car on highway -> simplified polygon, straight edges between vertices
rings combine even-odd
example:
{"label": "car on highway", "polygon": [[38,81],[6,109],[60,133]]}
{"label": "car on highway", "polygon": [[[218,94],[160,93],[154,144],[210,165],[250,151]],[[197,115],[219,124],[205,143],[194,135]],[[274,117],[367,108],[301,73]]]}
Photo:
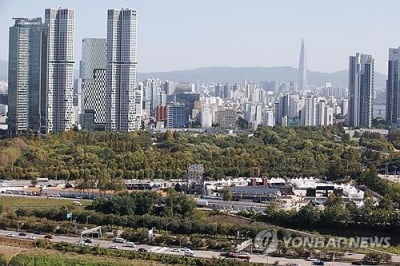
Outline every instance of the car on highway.
{"label": "car on highway", "polygon": [[85,238],[84,241],[84,243],[93,243],[93,240],[89,238]]}
{"label": "car on highway", "polygon": [[147,252],[147,249],[146,249],[142,247],[143,248],[139,248],[138,251],[141,252]]}
{"label": "car on highway", "polygon": [[46,239],[53,239],[53,235],[49,234],[48,234],[43,237]]}
{"label": "car on highway", "polygon": [[116,237],[114,240],[114,242],[119,243],[124,243],[127,241],[125,239],[120,237]]}
{"label": "car on highway", "polygon": [[32,240],[33,240],[37,238],[32,235],[31,235],[26,238]]}
{"label": "car on highway", "polygon": [[135,248],[136,247],[135,243],[129,241],[124,243],[126,244],[123,246]]}
{"label": "car on highway", "polygon": [[17,235],[22,236],[26,236],[27,234],[23,232],[21,232]]}
{"label": "car on highway", "polygon": [[237,254],[237,258],[242,259],[244,259],[248,261],[250,260],[250,254],[246,252],[242,251]]}
{"label": "car on highway", "polygon": [[322,261],[319,260],[317,261],[312,262],[312,265],[324,265],[326,264]]}
{"label": "car on highway", "polygon": [[118,249],[118,246],[113,244],[112,245],[111,244],[109,248],[112,249]]}
{"label": "car on highway", "polygon": [[16,236],[12,233],[7,233],[7,237],[13,237]]}
{"label": "car on highway", "polygon": [[175,248],[171,249],[171,252],[180,252],[180,249],[178,248]]}
{"label": "car on highway", "polygon": [[237,253],[239,252],[227,252],[229,253],[225,256],[231,258],[242,259],[248,261],[250,261],[250,254],[246,252],[242,251],[241,252]]}
{"label": "car on highway", "polygon": [[221,252],[220,255],[222,257],[229,257],[229,252],[225,251],[223,252]]}
{"label": "car on highway", "polygon": [[184,254],[185,257],[194,257],[194,252],[191,250],[189,249],[185,251]]}

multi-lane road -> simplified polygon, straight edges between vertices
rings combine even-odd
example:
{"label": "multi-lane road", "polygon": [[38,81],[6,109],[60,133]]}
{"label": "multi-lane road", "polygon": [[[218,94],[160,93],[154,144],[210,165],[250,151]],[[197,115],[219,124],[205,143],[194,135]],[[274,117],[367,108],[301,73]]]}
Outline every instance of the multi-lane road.
{"label": "multi-lane road", "polygon": [[[116,245],[118,249],[131,250],[138,250],[139,248],[143,248],[150,252],[165,254],[179,255],[183,256],[184,252],[178,252],[174,251],[174,248],[140,244],[133,248],[124,246],[124,244],[119,243],[115,243],[109,240],[97,239],[95,238],[91,244],[88,244],[92,246],[98,245],[104,248],[110,248],[111,245]],[[250,262],[267,263],[271,263],[279,262],[279,265],[286,265],[292,263],[293,265],[308,266],[313,264],[308,261],[301,259],[291,259],[287,258],[266,256],[267,255],[252,254]],[[0,230],[0,235],[9,237],[18,238],[28,239],[32,237],[36,239],[40,239],[44,237],[44,235],[41,235],[28,233],[24,236],[19,236],[19,233],[15,231]],[[60,235],[54,235],[51,241],[56,242],[65,242],[73,244],[79,244],[80,240],[80,237],[75,237]],[[221,258],[220,253],[215,251],[193,250],[195,257],[210,258]],[[337,266],[352,265],[349,263],[338,262],[326,262],[325,265],[333,265]],[[350,255],[352,259],[362,259],[363,255],[359,254]]]}

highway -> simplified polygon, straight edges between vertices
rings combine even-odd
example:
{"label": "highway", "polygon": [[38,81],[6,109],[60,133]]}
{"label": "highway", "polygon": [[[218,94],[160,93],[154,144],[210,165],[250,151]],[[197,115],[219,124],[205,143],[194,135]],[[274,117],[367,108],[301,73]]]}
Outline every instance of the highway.
{"label": "highway", "polygon": [[[120,243],[115,243],[109,240],[97,239],[93,239],[93,243],[89,244],[90,246],[94,246],[98,245],[104,248],[108,248],[112,245],[116,245],[118,249],[131,250],[137,250],[140,248],[145,248],[149,252],[159,253],[163,254],[182,255],[183,257],[183,252],[174,252],[173,248],[140,244],[134,248],[122,246],[125,245]],[[291,259],[279,257],[274,257],[263,255],[256,255],[252,254],[250,262],[265,263],[274,263],[278,261],[280,265],[287,265],[288,263],[297,264],[300,266],[307,266],[312,265],[311,262],[301,259]],[[41,235],[29,233],[25,236],[19,236],[18,232],[14,231],[0,230],[0,236],[6,236],[12,234],[12,238],[17,238],[28,239],[32,236],[36,239],[42,239],[45,235]],[[54,235],[51,241],[54,242],[65,242],[73,244],[78,244],[80,240],[80,237],[75,237],[59,235]],[[220,253],[215,251],[194,250],[194,257],[211,258],[221,258]],[[328,262],[324,265],[347,266],[352,264],[348,263],[344,263],[334,261],[336,262]],[[362,259],[363,255],[359,254],[355,254],[350,257],[356,259]],[[399,259],[395,261],[400,262],[400,256]]]}

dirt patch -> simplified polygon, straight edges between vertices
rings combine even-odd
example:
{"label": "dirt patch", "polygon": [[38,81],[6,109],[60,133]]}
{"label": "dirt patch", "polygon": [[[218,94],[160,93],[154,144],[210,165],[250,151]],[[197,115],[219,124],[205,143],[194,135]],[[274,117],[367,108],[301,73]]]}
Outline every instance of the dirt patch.
{"label": "dirt patch", "polygon": [[4,255],[6,260],[8,261],[13,257],[21,252],[28,250],[26,248],[22,248],[18,247],[4,245],[0,244],[0,254]]}
{"label": "dirt patch", "polygon": [[245,226],[264,227],[266,228],[270,226],[269,225],[259,222],[254,222],[250,219],[245,218],[231,215],[223,214],[212,214],[208,216],[207,220],[211,223],[216,223],[221,224],[223,223],[237,225]]}

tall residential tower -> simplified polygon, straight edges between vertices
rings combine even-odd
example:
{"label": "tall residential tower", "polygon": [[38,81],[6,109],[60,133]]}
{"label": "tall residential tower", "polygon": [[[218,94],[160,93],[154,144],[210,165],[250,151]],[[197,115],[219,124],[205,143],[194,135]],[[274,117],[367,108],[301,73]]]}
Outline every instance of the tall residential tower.
{"label": "tall residential tower", "polygon": [[399,77],[400,71],[400,47],[398,48],[390,48],[389,51],[388,72],[387,89],[386,114],[386,120],[388,124],[393,129],[398,129],[400,120],[400,76]]}
{"label": "tall residential tower", "polygon": [[349,125],[352,127],[371,127],[372,123],[373,101],[374,79],[374,60],[372,56],[367,54],[357,53],[356,56],[350,56],[349,61],[349,94],[350,98],[349,107]]}
{"label": "tall residential tower", "polygon": [[106,83],[107,92],[106,105],[107,109],[106,122],[106,130],[124,131],[128,132],[137,129],[141,126],[141,115],[142,91],[137,89],[136,72],[137,64],[136,49],[137,45],[136,40],[137,36],[136,17],[136,11],[129,9],[110,9],[108,12],[107,35],[107,60]]}
{"label": "tall residential tower", "polygon": [[47,100],[47,132],[56,131],[62,132],[72,129],[73,125],[73,94],[74,50],[74,10],[61,8],[59,9],[45,9],[45,21],[48,27],[48,77]]}

